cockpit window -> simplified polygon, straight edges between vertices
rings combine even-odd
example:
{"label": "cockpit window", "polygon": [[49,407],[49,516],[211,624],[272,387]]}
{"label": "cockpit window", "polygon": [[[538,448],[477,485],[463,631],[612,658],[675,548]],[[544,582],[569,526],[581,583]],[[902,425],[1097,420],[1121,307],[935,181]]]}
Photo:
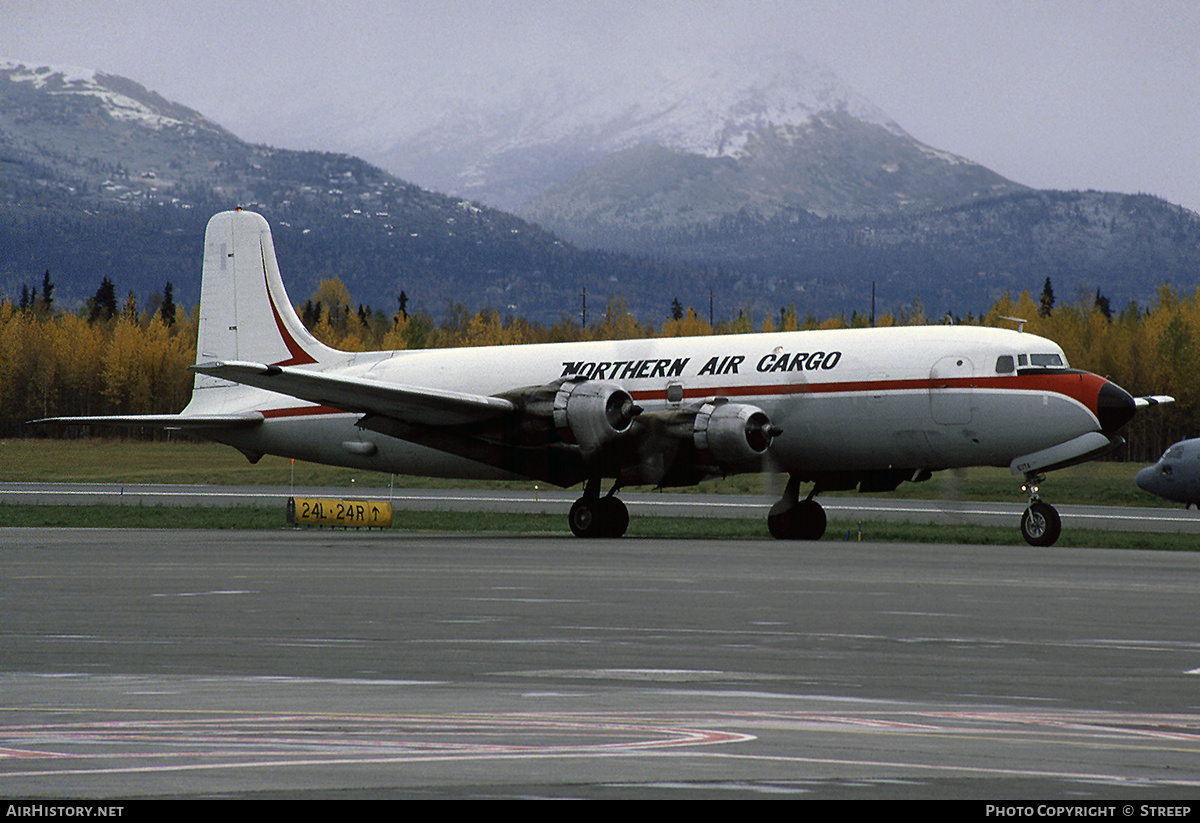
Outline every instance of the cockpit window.
{"label": "cockpit window", "polygon": [[1050,353],[1046,354],[1030,354],[1031,365],[1038,367],[1061,367],[1065,366],[1062,357],[1056,353]]}
{"label": "cockpit window", "polygon": [[998,357],[996,364],[995,371],[998,374],[1010,374],[1014,369],[1014,358],[1010,355],[1003,355]]}
{"label": "cockpit window", "polygon": [[1184,450],[1182,446],[1173,446],[1167,450],[1161,459],[1164,460],[1170,459],[1174,460],[1181,459],[1184,455]]}
{"label": "cockpit window", "polygon": [[1028,365],[1028,356],[1024,354],[1020,354],[1018,357],[1018,366],[1024,367]]}

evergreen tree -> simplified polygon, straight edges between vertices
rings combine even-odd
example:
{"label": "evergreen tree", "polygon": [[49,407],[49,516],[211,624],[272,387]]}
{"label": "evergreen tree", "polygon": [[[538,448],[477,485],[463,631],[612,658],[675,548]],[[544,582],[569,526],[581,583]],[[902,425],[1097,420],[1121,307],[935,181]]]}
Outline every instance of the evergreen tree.
{"label": "evergreen tree", "polygon": [[163,301],[160,307],[160,313],[164,324],[169,328],[174,325],[176,317],[176,306],[173,300],[173,284],[168,281],[165,286]]}
{"label": "evergreen tree", "polygon": [[677,321],[682,320],[684,316],[684,310],[677,297],[672,301],[671,308],[671,319]]}
{"label": "evergreen tree", "polygon": [[53,296],[54,286],[51,280],[51,274],[49,268],[44,272],[41,294],[41,303],[46,315],[52,314],[53,302]]}
{"label": "evergreen tree", "polygon": [[1095,308],[1099,310],[1108,321],[1112,321],[1112,311],[1110,303],[1107,297],[1103,296],[1097,287],[1094,303]]}
{"label": "evergreen tree", "polygon": [[94,322],[101,319],[106,320],[110,319],[117,315],[117,300],[115,294],[115,286],[106,275],[90,303],[89,322]]}
{"label": "evergreen tree", "polygon": [[1051,283],[1051,279],[1046,277],[1039,303],[1038,314],[1042,317],[1048,317],[1051,315],[1055,302],[1054,294]]}

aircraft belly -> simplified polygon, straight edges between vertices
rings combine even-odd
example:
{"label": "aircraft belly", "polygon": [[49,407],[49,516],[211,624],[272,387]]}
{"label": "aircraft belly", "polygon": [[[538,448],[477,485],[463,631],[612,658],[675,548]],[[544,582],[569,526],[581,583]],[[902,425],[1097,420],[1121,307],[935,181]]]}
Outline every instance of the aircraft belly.
{"label": "aircraft belly", "polygon": [[942,435],[930,417],[928,398],[926,392],[903,392],[877,396],[861,393],[838,395],[811,395],[794,405],[778,404],[778,414],[771,418],[784,431],[772,444],[772,453],[782,468],[795,470],[834,471],[872,470],[899,467],[925,467],[939,462],[933,445]]}
{"label": "aircraft belly", "polygon": [[266,421],[256,429],[228,434],[221,441],[240,449],[325,464],[390,473],[462,479],[515,479],[515,475],[485,464],[410,442],[363,430],[355,425],[360,416],[351,414],[324,414],[307,417],[278,418]]}
{"label": "aircraft belly", "polygon": [[858,471],[905,467],[938,469],[969,465],[1007,466],[1015,457],[1067,441],[1099,427],[1093,415],[1079,403],[1057,393],[975,390],[972,413],[966,423],[939,423],[933,417],[927,392],[901,392],[809,395],[799,403],[762,404],[783,432],[772,445],[772,455],[781,469],[801,471]]}

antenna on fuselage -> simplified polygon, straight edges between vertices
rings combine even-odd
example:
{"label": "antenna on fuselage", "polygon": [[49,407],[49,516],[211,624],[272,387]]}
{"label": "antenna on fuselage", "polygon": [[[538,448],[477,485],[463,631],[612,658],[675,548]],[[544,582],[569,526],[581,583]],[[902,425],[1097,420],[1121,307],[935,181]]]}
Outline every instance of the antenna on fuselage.
{"label": "antenna on fuselage", "polygon": [[1028,321],[1024,319],[1008,316],[1002,316],[998,319],[1014,322],[1018,324],[1017,329],[1019,332],[1023,332],[1024,328],[1024,324]]}

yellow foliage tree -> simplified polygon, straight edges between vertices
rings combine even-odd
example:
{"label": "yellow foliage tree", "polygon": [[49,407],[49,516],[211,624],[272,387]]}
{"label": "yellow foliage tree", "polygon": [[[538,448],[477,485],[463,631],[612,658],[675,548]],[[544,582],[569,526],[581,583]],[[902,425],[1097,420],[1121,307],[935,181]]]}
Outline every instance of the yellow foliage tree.
{"label": "yellow foliage tree", "polygon": [[705,321],[699,318],[693,308],[689,306],[681,319],[667,320],[662,326],[661,337],[682,337],[707,336],[713,333],[712,327]]}
{"label": "yellow foliage tree", "polygon": [[650,335],[646,334],[628,309],[623,298],[619,297],[609,299],[603,320],[593,328],[594,339],[607,340],[619,340],[643,338]]}

